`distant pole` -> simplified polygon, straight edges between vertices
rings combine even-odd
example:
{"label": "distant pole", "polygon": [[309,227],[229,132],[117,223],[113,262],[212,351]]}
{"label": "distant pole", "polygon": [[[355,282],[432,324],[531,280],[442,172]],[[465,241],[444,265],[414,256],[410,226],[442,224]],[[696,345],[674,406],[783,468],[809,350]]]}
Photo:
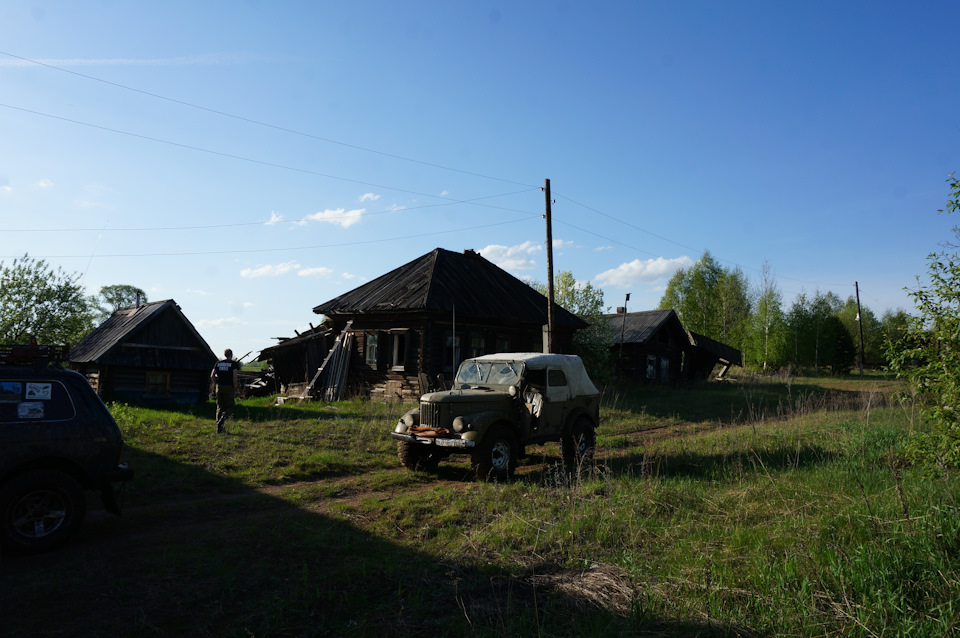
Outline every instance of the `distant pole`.
{"label": "distant pole", "polygon": [[630,293],[626,293],[625,302],[623,309],[623,313],[621,334],[620,349],[617,368],[619,373],[622,367],[623,349],[625,334],[625,326],[627,311],[627,305],[630,299]]}
{"label": "distant pole", "polygon": [[861,308],[860,303],[858,282],[855,282],[855,286],[857,303],[857,318],[859,329],[859,337],[860,345],[858,363],[859,371],[859,375],[862,380],[864,372],[864,345],[862,321]]}
{"label": "distant pole", "polygon": [[547,338],[547,353],[553,353],[554,303],[554,288],[553,265],[552,242],[552,220],[550,179],[545,179],[545,205],[546,237],[548,280],[547,289],[548,287]]}

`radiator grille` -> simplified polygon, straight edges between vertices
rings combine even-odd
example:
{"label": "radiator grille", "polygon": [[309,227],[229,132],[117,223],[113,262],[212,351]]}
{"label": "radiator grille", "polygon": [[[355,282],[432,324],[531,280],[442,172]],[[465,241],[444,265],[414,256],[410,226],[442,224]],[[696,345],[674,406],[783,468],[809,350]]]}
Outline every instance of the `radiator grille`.
{"label": "radiator grille", "polygon": [[441,405],[436,403],[422,402],[420,410],[420,419],[421,425],[433,427],[437,427],[442,426],[441,419]]}

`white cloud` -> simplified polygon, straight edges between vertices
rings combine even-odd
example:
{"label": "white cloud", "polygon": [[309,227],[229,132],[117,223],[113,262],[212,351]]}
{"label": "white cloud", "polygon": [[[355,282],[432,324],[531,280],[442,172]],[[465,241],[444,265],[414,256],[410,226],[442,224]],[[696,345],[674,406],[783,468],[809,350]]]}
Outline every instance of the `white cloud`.
{"label": "white cloud", "polygon": [[446,197],[449,195],[449,191],[448,190],[444,190],[440,192],[439,196],[442,197]]}
{"label": "white cloud", "polygon": [[361,221],[362,216],[366,209],[358,209],[347,211],[342,208],[332,210],[330,209],[312,214],[303,218],[302,222],[313,221],[320,221],[339,225],[343,228],[347,228]]}
{"label": "white cloud", "polygon": [[599,246],[594,249],[595,252],[600,252],[612,250],[613,248],[614,247],[608,245],[606,246]]}
{"label": "white cloud", "polygon": [[528,241],[519,245],[513,246],[490,245],[478,251],[482,256],[505,270],[529,270],[536,267],[536,262],[528,257],[540,251],[544,248],[539,244]]}
{"label": "white cloud", "polygon": [[370,201],[374,201],[379,200],[381,196],[377,194],[371,193],[366,193],[359,198],[360,202]]}
{"label": "white cloud", "polygon": [[553,246],[554,250],[559,250],[564,248],[573,246],[574,244],[573,240],[569,240],[553,239]]}
{"label": "white cloud", "polygon": [[332,269],[324,267],[314,267],[312,268],[304,268],[298,271],[298,276],[321,277],[328,276],[333,273]]}
{"label": "white cloud", "polygon": [[601,273],[593,279],[599,284],[623,288],[642,283],[652,283],[660,281],[673,275],[678,269],[692,266],[694,262],[691,258],[685,256],[675,259],[660,258],[644,260],[637,259]]}
{"label": "white cloud", "polygon": [[42,179],[37,182],[33,185],[41,189],[52,188],[53,184],[52,180],[46,179]]}
{"label": "white cloud", "polygon": [[4,186],[0,186],[0,191],[7,193],[9,193],[13,191],[12,187],[8,185],[2,185]]}
{"label": "white cloud", "polygon": [[271,211],[271,215],[270,219],[265,224],[270,225],[283,221],[284,217],[274,211]]}
{"label": "white cloud", "polygon": [[242,321],[235,317],[225,317],[227,318],[209,319],[203,319],[193,322],[198,329],[213,328],[219,329],[220,328],[235,327],[245,325],[245,322]]}
{"label": "white cloud", "polygon": [[296,261],[291,261],[285,263],[273,265],[265,265],[255,268],[248,268],[241,271],[240,276],[246,278],[252,278],[266,276],[278,276],[301,267]]}

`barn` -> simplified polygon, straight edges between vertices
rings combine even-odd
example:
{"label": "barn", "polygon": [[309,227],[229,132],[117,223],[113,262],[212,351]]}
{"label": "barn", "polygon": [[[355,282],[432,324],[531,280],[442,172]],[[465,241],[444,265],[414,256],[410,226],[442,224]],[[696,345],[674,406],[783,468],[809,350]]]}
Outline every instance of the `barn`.
{"label": "barn", "polygon": [[153,404],[193,404],[208,400],[209,376],[217,357],[173,299],[120,308],[72,349],[70,356],[70,366],[84,375],[102,400]]}

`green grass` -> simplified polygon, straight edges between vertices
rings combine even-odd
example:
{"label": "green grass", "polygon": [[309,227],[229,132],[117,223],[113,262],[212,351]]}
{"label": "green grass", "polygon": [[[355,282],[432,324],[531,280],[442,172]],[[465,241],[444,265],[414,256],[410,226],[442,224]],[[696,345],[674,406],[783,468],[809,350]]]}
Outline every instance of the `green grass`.
{"label": "green grass", "polygon": [[561,466],[558,446],[533,447],[510,485],[474,483],[465,457],[450,458],[435,474],[400,470],[388,430],[407,406],[361,401],[271,407],[265,399],[242,401],[226,436],[215,435],[212,404],[178,412],[111,405],[125,433],[137,479],[127,487],[125,517],[91,516],[77,540],[62,550],[37,557],[4,557],[0,575],[0,618],[14,618],[10,636],[43,634],[56,627],[56,635],[194,636],[948,636],[960,631],[960,490],[954,473],[910,467],[899,448],[914,423],[909,412],[887,400],[892,383],[883,377],[773,380],[746,378],[688,389],[649,387],[605,393],[596,463],[571,471]]}

